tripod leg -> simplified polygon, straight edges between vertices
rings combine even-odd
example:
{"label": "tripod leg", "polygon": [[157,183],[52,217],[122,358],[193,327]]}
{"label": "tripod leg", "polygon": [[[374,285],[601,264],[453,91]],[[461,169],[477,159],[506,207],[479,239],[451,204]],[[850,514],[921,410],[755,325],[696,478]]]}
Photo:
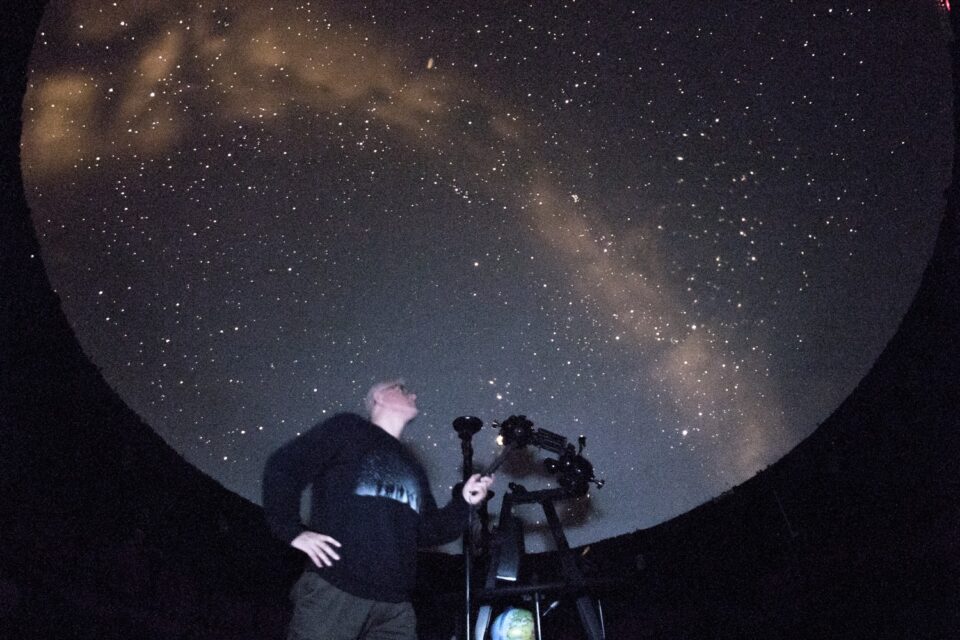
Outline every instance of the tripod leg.
{"label": "tripod leg", "polygon": [[[565,580],[575,587],[585,588],[586,582],[563,532],[553,501],[548,499],[541,502],[560,556],[562,573]],[[581,595],[576,600],[576,605],[582,626],[589,640],[603,640],[603,630],[598,618],[596,609],[590,595]]]}
{"label": "tripod leg", "polygon": [[498,525],[498,557],[496,577],[501,580],[516,582],[519,575],[521,559],[524,553],[524,547],[522,527],[522,522],[516,516],[510,515],[502,519]]}
{"label": "tripod leg", "polygon": [[[490,547],[489,562],[485,584],[485,588],[488,592],[495,589],[497,578],[503,576],[504,560],[510,567],[506,569],[508,574],[513,570],[513,575],[507,575],[506,579],[511,579],[515,581],[519,566],[520,556],[523,552],[523,534],[521,521],[512,515],[513,499],[513,493],[508,493],[503,497],[497,528]],[[490,624],[492,613],[492,605],[485,604],[479,608],[475,627],[474,640],[484,640],[486,632]]]}
{"label": "tripod leg", "polygon": [[[474,631],[474,640],[484,640],[486,632],[490,625],[492,614],[492,604],[482,604],[478,610]],[[491,590],[495,587],[496,581],[496,572],[499,561],[499,547],[496,536],[490,550],[489,565],[484,586],[487,591]]]}
{"label": "tripod leg", "polygon": [[603,640],[603,631],[597,615],[593,600],[588,595],[577,597],[576,604],[581,624],[585,630],[589,640]]}

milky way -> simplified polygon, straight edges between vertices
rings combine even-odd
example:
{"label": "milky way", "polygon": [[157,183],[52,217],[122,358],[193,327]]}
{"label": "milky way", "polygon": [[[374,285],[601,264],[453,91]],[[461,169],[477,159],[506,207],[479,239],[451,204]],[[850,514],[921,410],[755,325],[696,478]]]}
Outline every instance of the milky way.
{"label": "milky way", "polygon": [[[193,464],[241,495],[258,501],[263,463],[272,449],[335,411],[359,409],[365,389],[375,380],[402,375],[419,396],[422,413],[405,435],[429,468],[436,494],[443,496],[459,476],[459,442],[449,424],[458,415],[477,415],[488,423],[518,413],[572,440],[587,435],[587,456],[607,483],[583,505],[568,505],[569,537],[577,544],[655,524],[722,493],[778,459],[827,417],[868,369],[904,315],[929,256],[948,180],[950,90],[944,10],[940,2],[892,3],[519,3],[477,7],[462,3],[141,3],[53,3],[38,34],[24,107],[23,174],[48,273],[84,349],[130,406]],[[538,489],[552,478],[514,463],[500,475]],[[475,437],[479,463],[496,455],[492,429]]]}

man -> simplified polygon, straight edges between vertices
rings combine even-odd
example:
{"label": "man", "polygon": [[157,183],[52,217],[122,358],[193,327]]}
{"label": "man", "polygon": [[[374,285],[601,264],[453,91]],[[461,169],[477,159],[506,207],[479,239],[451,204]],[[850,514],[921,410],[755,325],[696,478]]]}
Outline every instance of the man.
{"label": "man", "polygon": [[[350,413],[337,414],[277,450],[267,461],[263,482],[263,504],[267,520],[275,535],[307,555],[307,568],[290,592],[295,607],[287,640],[416,639],[416,622],[409,596],[415,581],[416,548],[431,546],[454,540],[462,531],[472,506],[485,499],[493,478],[474,474],[441,510],[436,507],[425,472],[399,439],[405,427],[417,414],[416,397],[398,380],[375,384],[365,397],[369,420]],[[307,485],[312,485],[309,527],[303,527],[299,513],[301,495]]]}

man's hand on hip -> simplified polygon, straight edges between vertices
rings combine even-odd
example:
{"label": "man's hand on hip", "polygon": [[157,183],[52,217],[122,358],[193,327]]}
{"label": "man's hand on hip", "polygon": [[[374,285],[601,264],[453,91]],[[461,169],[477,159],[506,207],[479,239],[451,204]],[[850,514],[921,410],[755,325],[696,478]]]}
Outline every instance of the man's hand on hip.
{"label": "man's hand on hip", "polygon": [[291,541],[290,545],[304,552],[317,567],[332,566],[335,561],[341,559],[335,549],[343,545],[330,536],[310,531],[304,531]]}

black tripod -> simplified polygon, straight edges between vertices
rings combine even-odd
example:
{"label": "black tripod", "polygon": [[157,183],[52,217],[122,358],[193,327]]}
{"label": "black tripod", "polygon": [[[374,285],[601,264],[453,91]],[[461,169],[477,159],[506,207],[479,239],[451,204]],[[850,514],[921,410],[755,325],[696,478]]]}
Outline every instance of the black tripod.
{"label": "black tripod", "polygon": [[[506,447],[482,475],[492,474],[512,452],[530,445],[555,453],[559,458],[544,460],[547,471],[559,475],[559,488],[531,492],[519,484],[510,483],[510,493],[504,496],[496,536],[490,548],[490,559],[482,600],[488,602],[498,597],[497,578],[516,582],[524,546],[522,523],[513,513],[514,505],[540,503],[543,509],[559,554],[563,581],[558,587],[574,594],[580,620],[589,640],[604,640],[605,635],[599,609],[587,592],[588,585],[565,536],[554,504],[556,500],[575,498],[586,494],[591,482],[602,488],[604,481],[595,479],[592,465],[581,455],[586,439],[581,435],[578,450],[562,436],[544,429],[533,429],[533,423],[524,416],[512,416],[499,425],[501,443]],[[471,538],[475,514],[471,513],[471,521],[464,536],[465,584],[466,614],[464,640],[470,640],[472,607],[471,576],[473,542]],[[478,418],[465,417],[454,420],[454,427],[461,439],[464,458],[464,479],[472,468],[472,437],[483,424]],[[490,623],[492,606],[484,603],[479,610],[475,630],[476,640],[483,640]],[[541,638],[539,602],[543,589],[537,585],[519,590],[534,594],[537,612],[535,620],[537,637]],[[486,532],[486,518],[483,518],[483,531]],[[486,515],[485,506],[480,514]]]}
{"label": "black tripod", "polygon": [[[539,503],[542,507],[559,554],[561,574],[565,582],[560,587],[574,594],[580,622],[589,640],[604,640],[605,635],[597,605],[587,592],[587,581],[565,536],[554,504],[556,500],[563,500],[578,496],[570,488],[559,488],[528,492],[522,485],[510,483],[511,492],[505,495],[502,503],[499,522],[491,549],[490,562],[485,583],[484,596],[495,596],[497,579],[516,582],[519,575],[519,564],[524,551],[522,522],[512,512],[514,505]],[[490,622],[493,607],[489,604],[484,604],[479,609],[475,631],[475,640],[484,640]],[[540,639],[539,591],[532,587],[538,605],[535,620],[537,635]]]}

